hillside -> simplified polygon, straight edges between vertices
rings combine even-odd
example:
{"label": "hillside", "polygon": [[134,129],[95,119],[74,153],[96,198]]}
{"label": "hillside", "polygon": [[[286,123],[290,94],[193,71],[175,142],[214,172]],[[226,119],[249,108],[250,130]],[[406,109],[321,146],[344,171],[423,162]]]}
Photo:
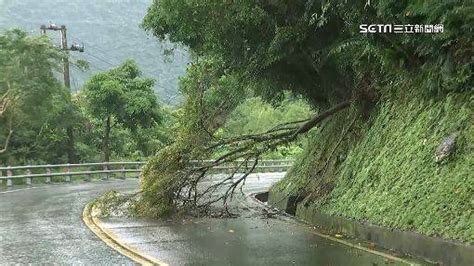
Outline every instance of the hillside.
{"label": "hillside", "polygon": [[[300,197],[296,215],[301,217],[305,209],[348,218],[399,229],[416,231],[423,234],[474,243],[473,210],[473,196],[474,180],[472,175],[474,142],[474,132],[472,112],[473,100],[471,92],[449,94],[444,98],[425,100],[415,95],[394,97],[377,106],[367,121],[358,121],[348,133],[349,137],[340,144],[325,141],[336,136],[342,136],[347,130],[347,117],[343,114],[336,119],[327,123],[322,130],[313,132],[312,139],[297,163],[284,179],[272,189],[271,200],[274,204],[286,208],[288,196]],[[435,162],[435,152],[444,139],[453,134],[457,134],[455,147],[451,154],[440,162]]]}

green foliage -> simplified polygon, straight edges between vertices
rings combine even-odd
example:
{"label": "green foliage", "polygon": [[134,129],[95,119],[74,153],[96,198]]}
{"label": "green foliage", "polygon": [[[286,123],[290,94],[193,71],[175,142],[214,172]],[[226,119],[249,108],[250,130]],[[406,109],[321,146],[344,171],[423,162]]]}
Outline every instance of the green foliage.
{"label": "green foliage", "polygon": [[[324,14],[324,22],[310,24],[305,2],[294,2],[290,4],[282,1],[273,1],[269,3],[246,0],[242,1],[170,1],[154,1],[143,23],[144,27],[160,38],[167,38],[175,42],[180,42],[190,47],[197,56],[210,56],[222,58],[222,69],[238,77],[241,83],[262,84],[253,88],[260,94],[269,99],[279,96],[284,90],[289,89],[306,96],[313,102],[328,102],[328,95],[341,94],[345,89],[339,84],[351,81],[342,76],[330,61],[317,67],[312,63],[312,57],[322,52],[320,48],[329,45],[342,31],[337,29],[342,25],[340,19],[329,20],[333,15],[328,12]],[[322,5],[314,4],[314,9],[319,9]],[[338,82],[329,82],[326,77],[333,80]],[[325,25],[326,30],[319,29]]]}
{"label": "green foliage", "polygon": [[[278,103],[285,99],[285,92],[302,97],[319,110],[348,99],[354,100],[353,108],[333,116],[315,131],[297,165],[275,189],[295,192],[323,205],[324,200],[334,199],[333,208],[349,213],[350,197],[342,199],[343,190],[351,191],[352,187],[358,188],[352,195],[359,203],[356,217],[408,229],[405,222],[398,223],[392,212],[386,219],[394,223],[382,222],[382,211],[365,216],[368,202],[364,202],[364,193],[369,192],[352,183],[345,165],[351,162],[351,172],[359,183],[366,182],[370,176],[362,176],[362,163],[377,162],[369,169],[389,180],[402,175],[403,185],[415,187],[417,177],[421,175],[426,181],[429,174],[437,176],[424,153],[417,172],[412,168],[401,174],[395,172],[396,166],[408,165],[412,159],[408,154],[427,151],[411,143],[415,135],[434,130],[427,123],[436,123],[436,117],[443,116],[433,111],[444,102],[443,97],[467,101],[449,93],[470,93],[473,86],[473,1],[448,1],[432,2],[391,0],[349,2],[344,0],[328,1],[272,1],[154,0],[143,23],[144,28],[158,37],[187,45],[193,51],[194,61],[180,85],[186,101],[179,119],[178,141],[168,150],[179,153],[171,169],[178,170],[181,159],[211,157],[203,147],[214,137],[257,131],[268,122],[259,120],[258,113],[242,104],[233,114],[233,109],[250,96],[259,96],[267,102]],[[363,23],[423,24],[444,24],[446,30],[440,34],[360,34],[358,26]],[[167,189],[164,185],[179,182],[179,175],[170,171],[168,176],[157,171],[149,171],[145,177],[144,188],[153,188],[153,193]],[[417,224],[416,230],[430,234],[430,230],[443,228],[445,237],[467,239],[460,234],[467,228],[451,231],[440,224],[424,226]],[[400,147],[394,162],[372,151],[374,147],[380,148]],[[151,169],[167,163],[169,154],[163,153],[148,165]],[[378,192],[367,197],[381,208],[388,197]],[[414,100],[402,109],[403,104],[396,102],[399,97],[412,97],[425,104],[416,105]],[[379,125],[378,117],[384,117],[395,125],[385,125],[390,131]],[[347,184],[343,186],[337,178],[341,169],[345,171]],[[408,127],[413,130],[405,142],[401,130]],[[169,208],[171,204],[160,197],[155,204]],[[434,201],[421,201],[428,211]],[[345,160],[349,150],[359,156]],[[451,122],[446,115],[447,124],[438,126],[448,130]],[[463,210],[460,202],[456,201],[454,209]],[[448,183],[446,191],[438,190],[442,194],[454,188]],[[362,122],[372,116],[374,124]],[[391,111],[385,115],[376,113],[386,109]],[[372,138],[375,143],[373,147],[365,141]],[[388,166],[387,173],[376,172]],[[420,121],[420,126],[413,126],[412,121]],[[457,171],[462,168],[450,170],[450,176]],[[247,117],[238,112],[251,112]],[[439,138],[441,133],[437,131],[432,134]],[[220,129],[228,119],[227,128]],[[428,115],[418,118],[418,112]],[[393,202],[403,205],[398,198]],[[400,189],[396,196],[404,195]],[[298,120],[307,118],[294,116]],[[355,125],[348,129],[353,120]]]}
{"label": "green foliage", "polygon": [[[474,5],[472,1],[441,1],[434,3],[423,1],[401,1],[392,0],[388,1],[381,1],[374,6],[368,18],[383,18],[387,20],[395,21],[399,24],[423,24],[427,25],[444,24],[444,34],[417,34],[416,38],[409,34],[397,35],[397,38],[387,37],[385,42],[381,40],[374,40],[379,46],[383,56],[393,64],[397,64],[408,71],[407,76],[412,79],[425,91],[437,94],[453,91],[464,91],[471,90],[474,84],[472,70],[474,66],[473,55],[474,46],[472,25],[474,24]],[[390,49],[386,44],[391,44]]]}
{"label": "green foliage", "polygon": [[175,205],[172,201],[173,196],[172,195],[175,191],[175,187],[179,184],[181,171],[184,167],[185,161],[182,157],[182,148],[174,144],[164,148],[154,157],[147,163],[143,170],[141,182],[141,186],[143,193],[139,203],[135,205],[134,212],[140,215],[151,217],[158,217],[168,215],[174,212]]}
{"label": "green foliage", "polygon": [[[472,124],[473,115],[472,111],[473,97],[466,95],[449,95],[443,100],[427,100],[417,99],[409,100],[405,103],[389,103],[381,104],[372,124],[359,144],[348,153],[346,161],[342,167],[334,190],[321,208],[329,213],[342,215],[396,228],[414,230],[424,234],[440,236],[445,238],[456,239],[474,243],[473,200],[474,177],[472,173],[474,144],[474,128]],[[434,152],[444,138],[457,131],[460,133],[455,154],[444,164],[435,163]]]}
{"label": "green foliage", "polygon": [[83,60],[79,59],[74,62],[74,65],[79,69],[83,71],[89,70],[90,69],[90,65],[88,61]]}
{"label": "green foliage", "polygon": [[49,161],[48,153],[52,151],[58,151],[57,156],[61,157],[60,147],[62,138],[54,133],[49,139],[40,137],[47,132],[58,132],[48,124],[51,118],[56,115],[68,99],[68,93],[54,77],[54,70],[58,69],[64,54],[54,47],[52,43],[45,36],[37,37],[29,36],[24,32],[15,28],[0,35],[0,93],[2,97],[2,105],[0,119],[0,127],[2,134],[11,126],[13,133],[9,147],[1,159],[5,164],[29,163],[37,157],[42,157],[44,161]]}
{"label": "green foliage", "polygon": [[[71,97],[68,89],[64,88],[54,75],[61,70],[62,60],[65,55],[44,36],[39,37],[31,36],[20,30],[10,30],[0,35],[0,143],[5,141],[11,120],[13,133],[7,151],[0,155],[0,162],[8,165],[58,163],[69,162],[66,147],[70,144],[66,129],[73,128],[77,161],[82,162],[100,161],[99,154],[103,148],[104,120],[107,115],[112,115],[117,126],[109,133],[110,152],[113,159],[143,160],[143,158],[154,154],[166,144],[171,142],[175,120],[173,111],[161,108],[152,89],[153,80],[140,78],[140,72],[133,62],[127,62],[117,69],[97,75],[89,84],[95,90],[86,97],[82,92]],[[162,128],[158,125],[164,118],[167,128]],[[88,63],[79,61],[75,63],[86,68]]]}
{"label": "green foliage", "polygon": [[255,134],[263,132],[281,123],[290,122],[303,118],[309,118],[312,114],[310,107],[302,100],[287,98],[277,106],[273,106],[265,102],[260,97],[253,97],[240,104],[231,114],[222,130],[222,135],[225,137],[229,137],[247,134]]}
{"label": "green foliage", "polygon": [[[88,81],[83,90],[83,94],[86,111],[90,113],[92,117],[104,123],[104,136],[102,140],[102,144],[104,153],[104,160],[108,161],[110,154],[110,133],[112,129],[118,125],[135,133],[144,129],[158,125],[161,121],[160,107],[153,89],[154,80],[139,77],[141,74],[137,65],[132,61],[127,61],[118,67],[109,71],[97,74]],[[139,144],[145,149],[143,139],[137,138]]]}
{"label": "green foliage", "polygon": [[184,97],[184,102],[180,108],[177,117],[177,130],[174,143],[182,149],[182,155],[187,158],[197,158],[209,156],[208,154],[203,153],[202,149],[209,141],[216,132],[226,121],[229,115],[247,96],[247,86],[239,83],[237,77],[222,70],[222,60],[213,57],[205,58],[198,58],[188,69],[186,76],[181,79],[180,85],[180,89]]}
{"label": "green foliage", "polygon": [[357,123],[349,129],[350,120],[358,113],[353,110],[345,110],[325,122],[319,127],[310,132],[304,144],[302,153],[296,158],[295,167],[291,168],[285,178],[276,184],[272,189],[293,196],[299,195],[304,197],[310,194],[313,198],[324,197],[330,192],[334,185],[334,181],[336,177],[338,168],[344,160],[348,150],[351,147],[357,142],[360,135],[360,127]]}
{"label": "green foliage", "polygon": [[[473,83],[473,39],[474,7],[471,1],[426,2],[420,1],[372,1],[368,6],[366,1],[353,2],[341,1],[259,1],[245,0],[241,1],[183,0],[162,0],[153,2],[143,23],[144,27],[158,37],[187,45],[199,56],[216,56],[223,59],[222,69],[232,73],[239,73],[240,82],[254,82],[267,84],[256,88],[259,93],[270,99],[276,97],[284,90],[290,90],[303,95],[316,104],[322,105],[349,97],[355,88],[368,83],[381,85],[402,80],[408,80],[422,91],[436,94],[448,92],[469,90]],[[358,25],[369,22],[373,23],[416,24],[444,24],[445,30],[443,34],[359,34]]]}
{"label": "green foliage", "polygon": [[11,109],[7,109],[9,116],[15,116],[15,119],[23,120],[27,119],[33,122],[36,120],[41,121],[42,116],[46,113],[51,106],[51,97],[65,92],[61,90],[59,82],[54,77],[53,70],[57,69],[62,58],[63,54],[57,50],[47,38],[43,37],[31,37],[21,30],[15,29],[6,32],[0,36],[0,93],[11,100]]}
{"label": "green foliage", "polygon": [[135,62],[129,60],[120,66],[109,71],[100,73],[92,77],[85,86],[83,91],[86,101],[88,109],[93,116],[101,119],[105,119],[110,116],[114,117],[118,123],[132,130],[138,126],[148,127],[153,123],[159,121],[158,102],[153,90],[154,81],[150,79],[140,77],[140,71]]}
{"label": "green foliage", "polygon": [[143,172],[141,185],[144,192],[143,196],[136,208],[136,213],[147,216],[155,217],[172,213],[176,204],[171,199],[175,189],[182,179],[183,169],[188,161],[192,159],[206,159],[213,155],[204,149],[218,129],[222,127],[230,114],[246,96],[246,87],[239,83],[235,76],[227,74],[221,68],[222,61],[218,58],[211,57],[207,58],[202,57],[189,67],[186,76],[181,79],[180,88],[185,97],[183,104],[176,113],[177,122],[173,130],[173,143],[162,149],[153,157],[148,162]]}
{"label": "green foliage", "polygon": [[[307,195],[303,204],[318,211],[405,230],[413,230],[423,234],[464,241],[472,243],[474,239],[474,230],[472,220],[474,178],[472,174],[474,130],[472,123],[473,115],[472,111],[473,99],[469,93],[448,95],[445,99],[425,100],[418,96],[410,98],[392,99],[380,104],[372,115],[371,120],[359,127],[337,153],[326,173],[317,173],[334,143],[331,139],[347,119],[334,119],[315,134],[294,168],[274,189],[292,195]],[[435,150],[442,140],[454,132],[459,132],[455,153],[449,157],[447,161],[441,164],[435,163]],[[321,191],[327,186],[334,188],[328,191]]]}
{"label": "green foliage", "polygon": [[[286,99],[277,106],[273,106],[265,102],[260,97],[253,97],[248,99],[237,107],[230,115],[225,125],[217,132],[216,136],[226,138],[235,137],[241,135],[256,134],[264,132],[280,124],[295,121],[304,118],[308,118],[312,115],[312,111],[307,103],[300,99],[293,99],[288,94]],[[294,157],[302,151],[301,142],[279,147],[278,150],[269,153],[264,156],[267,158],[278,159]]]}

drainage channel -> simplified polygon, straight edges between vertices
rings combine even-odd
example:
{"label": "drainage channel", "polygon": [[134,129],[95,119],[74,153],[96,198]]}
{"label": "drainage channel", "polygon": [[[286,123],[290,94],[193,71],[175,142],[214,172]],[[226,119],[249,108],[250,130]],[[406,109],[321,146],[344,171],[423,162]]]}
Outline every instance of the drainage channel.
{"label": "drainage channel", "polygon": [[[439,265],[433,262],[428,259],[417,256],[413,256],[408,254],[403,254],[392,249],[387,249],[366,240],[357,238],[359,237],[348,235],[343,235],[321,225],[310,223],[297,217],[296,212],[297,204],[302,200],[296,196],[290,196],[287,204],[285,210],[279,210],[275,208],[279,213],[283,215],[284,219],[296,221],[297,222],[309,226],[311,233],[315,234],[319,236],[354,248],[359,249],[404,263],[411,265]],[[252,199],[266,208],[274,208],[268,204],[269,196],[269,192],[261,192],[249,195]]]}
{"label": "drainage channel", "polygon": [[[287,207],[283,210],[285,215],[288,215],[294,217],[296,214],[297,203],[301,202],[302,198],[298,196],[289,196],[286,206]],[[260,192],[262,193],[257,193],[252,195],[256,200],[263,204],[269,205],[268,204],[269,196],[269,192]]]}

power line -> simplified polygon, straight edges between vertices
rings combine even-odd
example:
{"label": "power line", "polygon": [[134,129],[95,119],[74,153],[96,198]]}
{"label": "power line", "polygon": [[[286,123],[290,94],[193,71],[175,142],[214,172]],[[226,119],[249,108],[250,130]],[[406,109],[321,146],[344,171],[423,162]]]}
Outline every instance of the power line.
{"label": "power line", "polygon": [[[94,68],[100,71],[106,71],[108,70],[102,67],[99,67],[99,66],[95,64],[90,62],[91,61],[87,61],[88,64]],[[74,65],[73,66],[77,69],[81,71],[82,71],[81,69]],[[76,60],[77,60],[79,59],[74,56],[71,56]],[[81,57],[80,59],[82,59]]]}
{"label": "power line", "polygon": [[[114,56],[111,56],[109,52],[106,51],[101,49],[96,46],[86,42],[82,42],[84,43],[89,47],[105,55],[107,55],[107,57],[113,59],[112,61],[115,61],[115,63],[111,62],[107,60],[102,57],[95,55],[91,54],[90,52],[86,52],[86,53],[99,60],[112,66],[115,66],[120,65],[123,60],[118,58]],[[155,77],[156,75],[146,70],[142,70],[143,73],[151,77]],[[158,87],[160,87],[163,89],[167,89],[165,88],[158,85]],[[180,51],[179,51],[179,52],[183,53]]]}
{"label": "power line", "polygon": [[[167,104],[171,104],[172,101],[181,96],[179,95],[170,96],[166,94],[163,95],[160,95],[160,98],[165,98],[161,100]],[[110,65],[110,66],[114,67],[114,65],[106,60],[104,59],[101,60],[100,57],[94,55],[89,52],[85,52],[85,54],[86,54],[101,61]],[[96,69],[100,71],[107,71],[107,70],[94,64],[89,61],[89,65]],[[157,86],[157,87],[163,89],[165,93],[166,93],[167,90],[168,89],[157,84],[154,85]],[[77,66],[73,65],[76,69],[80,70]],[[77,60],[78,59],[74,56],[72,56],[73,58]]]}
{"label": "power line", "polygon": [[113,67],[114,67],[118,66],[102,58],[90,53],[91,52],[86,52],[84,53],[94,58],[107,64]]}
{"label": "power line", "polygon": [[[99,47],[86,42],[87,46],[104,54],[108,54],[108,51],[102,50],[102,48],[99,48]],[[177,47],[174,47],[169,49],[173,51],[173,53],[179,54],[183,57],[187,57],[190,56],[181,50],[175,48]],[[118,61],[122,61],[114,57],[112,57]],[[165,45],[160,45],[163,46]]]}
{"label": "power line", "polygon": [[[89,52],[84,52],[88,55],[109,65],[113,67],[115,67],[119,65],[120,64],[114,64],[107,60],[103,58],[93,54]],[[155,77],[153,74],[147,71],[143,70],[140,70],[147,76],[151,77]],[[155,84],[155,86],[164,90],[165,90],[169,89],[158,84]],[[157,78],[159,79],[159,77],[156,77]]]}
{"label": "power line", "polygon": [[[122,60],[110,55],[109,53],[96,46],[89,43],[85,42],[88,48],[91,48],[99,52],[103,55],[109,58],[108,59],[106,59],[103,57],[96,54],[91,53],[89,49],[86,52],[85,50],[85,54],[108,65],[112,67],[116,67],[121,64]],[[158,84],[159,83],[155,83],[155,86],[163,90],[164,90],[165,94],[159,96],[167,99],[162,101],[166,101],[168,104],[170,103],[180,95],[169,96],[166,94],[167,88]],[[145,75],[150,77],[152,78],[156,77],[156,78],[160,79],[159,77],[145,70],[141,70]],[[101,71],[105,71],[104,69],[94,65],[90,63],[93,67],[100,70]],[[109,57],[113,59],[116,63],[110,62]],[[83,41],[75,39],[75,41],[79,42],[84,43]],[[184,55],[185,54],[178,50],[176,50],[180,53],[184,56]]]}

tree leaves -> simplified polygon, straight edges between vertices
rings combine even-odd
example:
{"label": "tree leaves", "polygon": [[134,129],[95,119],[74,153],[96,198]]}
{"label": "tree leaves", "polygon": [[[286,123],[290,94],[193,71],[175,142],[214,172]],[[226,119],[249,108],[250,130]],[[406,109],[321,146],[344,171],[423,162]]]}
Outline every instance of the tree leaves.
{"label": "tree leaves", "polygon": [[137,126],[150,127],[153,122],[160,122],[159,107],[158,100],[153,90],[154,80],[140,77],[141,73],[135,62],[129,60],[120,66],[109,71],[97,74],[86,84],[83,92],[87,103],[88,109],[93,116],[102,119],[111,116],[120,124],[125,127],[132,130],[137,129]]}
{"label": "tree leaves", "polygon": [[[91,79],[85,86],[83,92],[86,105],[86,110],[95,118],[104,122],[104,135],[102,139],[102,144],[104,151],[104,158],[109,159],[109,136],[112,129],[119,126],[137,134],[139,130],[153,127],[161,123],[161,107],[159,106],[157,98],[153,90],[154,80],[141,77],[141,72],[135,62],[128,60],[118,67],[114,69],[95,75]],[[142,138],[136,137],[138,145],[142,150],[146,150],[143,144],[145,140]]]}

